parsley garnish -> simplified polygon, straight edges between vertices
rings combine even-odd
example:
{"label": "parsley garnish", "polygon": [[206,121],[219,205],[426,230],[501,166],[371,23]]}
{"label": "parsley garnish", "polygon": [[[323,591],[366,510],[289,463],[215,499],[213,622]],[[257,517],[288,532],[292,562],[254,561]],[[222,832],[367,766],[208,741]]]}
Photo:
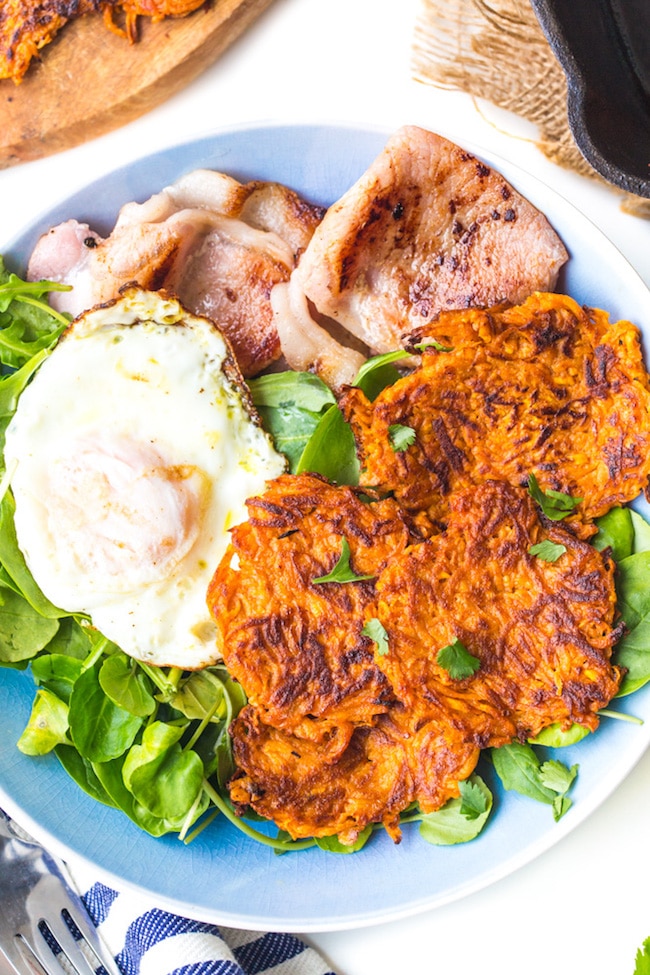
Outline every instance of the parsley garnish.
{"label": "parsley garnish", "polygon": [[535,556],[544,561],[551,563],[555,562],[567,551],[564,545],[552,542],[550,539],[546,539],[529,547],[528,551],[531,555]]}
{"label": "parsley garnish", "polygon": [[361,633],[374,641],[377,647],[377,653],[381,656],[385,655],[389,652],[388,639],[388,634],[378,618],[372,617],[368,621],[364,626]]}
{"label": "parsley garnish", "polygon": [[565,493],[550,489],[542,491],[535,476],[532,472],[529,477],[528,488],[530,495],[540,506],[543,512],[550,520],[557,521],[564,519],[582,502],[582,498],[573,497]]}
{"label": "parsley garnish", "polygon": [[351,554],[349,545],[346,539],[343,537],[341,554],[333,569],[326,575],[311,580],[315,584],[332,582],[341,584],[372,579],[375,576],[356,574],[352,569],[350,565],[350,558]]}
{"label": "parsley garnish", "polygon": [[415,442],[416,436],[415,430],[409,426],[397,423],[390,425],[388,429],[389,439],[392,447],[395,452],[401,452],[405,450]]}
{"label": "parsley garnish", "polygon": [[480,667],[480,660],[471,654],[465,647],[460,640],[455,639],[453,643],[442,648],[437,652],[436,662],[446,671],[453,680],[460,680],[472,676]]}

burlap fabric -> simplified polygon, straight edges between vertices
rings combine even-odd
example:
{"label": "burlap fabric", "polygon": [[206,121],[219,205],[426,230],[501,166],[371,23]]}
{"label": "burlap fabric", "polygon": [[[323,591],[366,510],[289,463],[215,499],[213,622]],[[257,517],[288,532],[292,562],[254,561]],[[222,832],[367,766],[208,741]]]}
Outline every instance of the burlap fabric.
{"label": "burlap fabric", "polygon": [[650,219],[650,200],[626,193],[606,182],[585,160],[574,141],[568,122],[566,105],[567,85],[564,73],[544,35],[529,0],[423,0],[416,24],[413,47],[413,72],[416,80],[445,88],[464,91],[525,118],[537,126],[538,136],[536,142],[543,153],[554,162],[604,183],[621,196],[621,206],[627,212]]}

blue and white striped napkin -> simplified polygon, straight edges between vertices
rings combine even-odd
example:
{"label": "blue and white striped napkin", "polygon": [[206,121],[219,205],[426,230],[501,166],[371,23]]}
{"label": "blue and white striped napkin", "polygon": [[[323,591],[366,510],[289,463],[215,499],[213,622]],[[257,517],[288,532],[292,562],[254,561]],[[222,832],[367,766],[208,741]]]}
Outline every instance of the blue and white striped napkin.
{"label": "blue and white striped napkin", "polygon": [[293,934],[281,933],[265,933],[219,927],[213,924],[186,918],[157,907],[138,895],[130,892],[119,892],[101,882],[95,882],[82,893],[82,898],[103,942],[113,955],[122,975],[336,975],[318,953]]}

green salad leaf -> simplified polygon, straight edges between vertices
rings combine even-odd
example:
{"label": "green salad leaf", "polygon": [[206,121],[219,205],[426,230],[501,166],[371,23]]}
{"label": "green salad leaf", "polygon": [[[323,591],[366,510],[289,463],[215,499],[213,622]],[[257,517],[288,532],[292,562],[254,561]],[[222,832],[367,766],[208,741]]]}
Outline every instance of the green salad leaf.
{"label": "green salad leaf", "polygon": [[550,489],[542,490],[534,473],[530,473],[528,481],[528,489],[531,496],[541,508],[543,512],[550,520],[557,521],[562,520],[570,515],[581,502],[582,498],[573,497],[565,493]]}
{"label": "green salad leaf", "polygon": [[4,261],[0,256],[0,361],[3,365],[18,369],[37,354],[52,347],[69,323],[71,316],[58,313],[44,299],[51,291],[69,291],[70,286],[49,281],[27,282],[7,270]]}
{"label": "green salad leaf", "polygon": [[557,561],[562,555],[566,553],[566,547],[562,544],[555,543],[549,539],[544,540],[529,547],[528,553],[546,562],[553,563]]}
{"label": "green salad leaf", "polygon": [[253,402],[262,419],[264,427],[273,438],[276,448],[287,456],[290,470],[294,471],[307,444],[328,408],[336,404],[334,395],[324,382],[310,372],[284,372],[265,375],[247,380]]}
{"label": "green salad leaf", "polygon": [[307,472],[320,474],[334,483],[344,485],[357,485],[359,481],[359,465],[353,433],[338,406],[331,406],[323,415],[307,443],[295,469],[297,474]]}
{"label": "green salad leaf", "polygon": [[452,643],[440,649],[436,656],[436,661],[449,675],[454,680],[461,680],[470,677],[480,669],[480,660],[470,653],[459,639],[455,639]]}
{"label": "green salad leaf", "polygon": [[391,424],[388,429],[389,438],[392,448],[396,453],[404,451],[416,441],[416,431],[411,427],[407,425],[397,424]]}
{"label": "green salad leaf", "polygon": [[351,554],[349,544],[346,538],[343,538],[341,554],[337,562],[331,571],[325,575],[312,579],[313,584],[327,583],[332,582],[342,584],[372,579],[373,575],[361,575],[354,572],[351,567],[350,562]]}
{"label": "green salad leaf", "polygon": [[650,975],[650,937],[645,939],[641,947],[637,950],[635,958],[635,966],[633,975]]}
{"label": "green salad leaf", "polygon": [[402,377],[399,371],[393,364],[408,357],[412,354],[404,350],[396,350],[391,352],[385,353],[371,357],[362,365],[352,385],[360,389],[369,400],[373,401],[383,389],[393,384]]}
{"label": "green salad leaf", "polygon": [[432,813],[422,814],[419,829],[421,836],[428,842],[435,845],[451,845],[468,842],[477,837],[484,828],[491,812],[493,804],[492,794],[480,776],[473,774],[467,781],[459,783],[460,797],[450,800],[440,809]]}
{"label": "green salad leaf", "polygon": [[366,636],[376,644],[377,652],[380,656],[385,656],[389,651],[389,646],[388,635],[383,625],[378,618],[373,617],[367,621],[362,630],[362,634]]}
{"label": "green salad leaf", "polygon": [[551,806],[555,820],[559,820],[568,810],[572,803],[568,793],[578,773],[578,765],[568,767],[553,759],[543,762],[530,744],[514,742],[491,750],[492,762],[505,789],[515,791],[520,794]]}

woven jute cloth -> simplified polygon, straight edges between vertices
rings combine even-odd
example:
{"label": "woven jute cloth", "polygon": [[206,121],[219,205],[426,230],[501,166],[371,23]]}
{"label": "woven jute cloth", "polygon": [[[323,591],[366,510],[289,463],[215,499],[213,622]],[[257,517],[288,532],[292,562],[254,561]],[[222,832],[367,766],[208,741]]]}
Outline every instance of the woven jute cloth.
{"label": "woven jute cloth", "polygon": [[567,115],[567,82],[563,71],[550,47],[528,0],[420,0],[421,5],[414,32],[412,68],[416,80],[443,88],[464,91],[528,120],[537,127],[538,136],[535,140],[541,151],[553,162],[604,183],[620,196],[622,208],[627,212],[650,219],[650,200],[626,193],[606,182],[583,157],[572,136]]}

